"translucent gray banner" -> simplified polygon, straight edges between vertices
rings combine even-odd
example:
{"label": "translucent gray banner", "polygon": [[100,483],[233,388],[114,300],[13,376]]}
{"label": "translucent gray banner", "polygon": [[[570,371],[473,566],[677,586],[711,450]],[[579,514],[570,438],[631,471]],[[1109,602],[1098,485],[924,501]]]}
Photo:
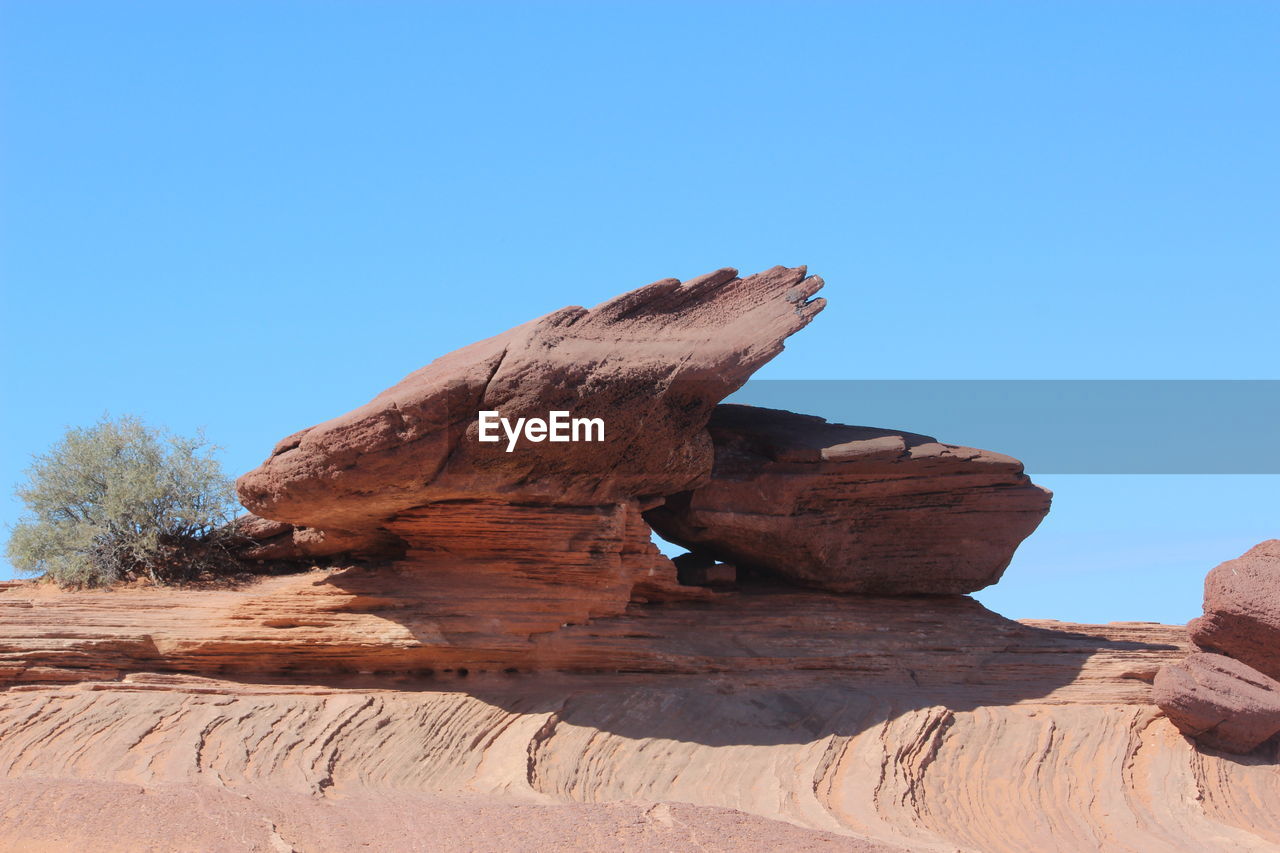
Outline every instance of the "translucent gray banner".
{"label": "translucent gray banner", "polygon": [[922,433],[941,441],[1000,452],[1021,459],[1029,472],[1043,474],[1280,474],[1280,380],[753,380],[725,401],[819,415],[828,421]]}

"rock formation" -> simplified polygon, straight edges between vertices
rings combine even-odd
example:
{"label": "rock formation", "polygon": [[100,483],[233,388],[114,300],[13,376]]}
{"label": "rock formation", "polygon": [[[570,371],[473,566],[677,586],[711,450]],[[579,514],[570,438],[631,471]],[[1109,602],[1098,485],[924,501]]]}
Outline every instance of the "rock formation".
{"label": "rock formation", "polygon": [[[144,588],[72,593],[24,583],[0,593],[0,641],[10,664],[32,664],[0,697],[0,848],[265,850],[414,849],[426,839],[442,850],[577,849],[807,849],[947,851],[1106,850],[1151,851],[1264,850],[1280,847],[1280,769],[1272,752],[1231,759],[1196,751],[1150,702],[1150,680],[1161,665],[1187,656],[1185,630],[1144,623],[1087,626],[1006,621],[962,597],[874,599],[807,591],[738,590],[709,603],[644,605],[548,636],[548,654],[633,672],[567,674],[439,671],[430,679],[338,672],[342,660],[389,661],[413,639],[403,607],[343,593],[323,580],[339,570],[325,570],[219,591]],[[232,660],[276,675],[211,675]],[[282,672],[292,662],[314,670],[311,675]]]}
{"label": "rock formation", "polygon": [[1193,620],[1188,626],[1193,642],[1215,654],[1197,653],[1181,662],[1164,666],[1155,680],[1153,699],[1183,733],[1212,748],[1239,754],[1251,753],[1280,731],[1280,655],[1280,540],[1267,540],[1236,559],[1221,564],[1210,572],[1205,581],[1204,616]]}
{"label": "rock formation", "polygon": [[739,405],[720,405],[708,424],[715,449],[713,473],[706,484],[672,497],[644,516],[660,535],[691,550],[820,589],[869,594],[968,593],[998,581],[1016,549],[1048,512],[1051,493],[1031,483],[1017,460],[999,454],[946,444],[915,434],[829,423],[821,418]]}
{"label": "rock formation", "polygon": [[[580,624],[552,625],[540,603],[503,582],[498,570],[477,574],[478,560],[428,585],[417,571],[356,567],[332,568],[266,578],[238,588],[194,591],[151,587],[72,591],[27,582],[0,595],[0,686],[84,681],[110,682],[134,671],[385,685],[424,677],[451,678],[464,669],[470,678],[509,673],[616,672],[694,675],[830,673],[868,688],[915,683],[948,687],[951,702],[972,683],[992,702],[1053,694],[1081,701],[1133,701],[1137,680],[1149,682],[1160,665],[1179,661],[1189,650],[1182,630],[1138,625],[1085,630],[1056,625],[1047,631],[997,616],[969,597],[879,598],[841,595],[776,586],[750,586],[683,601],[628,605],[618,616],[581,616]],[[585,582],[585,572],[567,566],[568,586]],[[1078,675],[1085,664],[1098,673],[1090,679]]]}
{"label": "rock formation", "polygon": [[[1264,736],[1274,688],[1236,661],[1194,654],[1181,628],[1140,623],[1088,626],[1008,621],[963,595],[873,597],[849,592],[957,592],[992,583],[1049,506],[1015,460],[903,433],[827,424],[813,417],[717,405],[820,309],[819,279],[780,267],[744,279],[727,269],[689,282],[661,281],[592,309],[567,308],[439,359],[355,411],[287,438],[238,487],[253,515],[236,521],[248,561],[293,562],[295,571],[214,589],[134,587],[73,591],[36,583],[0,584],[0,847],[12,849],[353,849],[376,837],[390,849],[413,849],[424,837],[447,849],[573,849],[1124,850],[1262,849],[1280,844],[1280,770],[1266,745],[1235,761],[1196,751],[1173,724],[1240,749]],[[541,418],[558,409],[605,421],[603,442],[502,446],[478,441],[478,412]],[[652,545],[644,514],[693,547],[680,571]],[[1151,683],[1163,666],[1156,694],[1167,697],[1168,718],[1153,707]]]}
{"label": "rock formation", "polygon": [[1240,557],[1223,563],[1209,573],[1205,582],[1204,615],[1188,624],[1192,638],[1199,646],[1228,655],[1275,679],[1280,679],[1280,540],[1272,539],[1259,544]]}
{"label": "rock formation", "polygon": [[[589,309],[569,307],[438,359],[353,412],[283,439],[263,466],[238,480],[240,499],[258,517],[285,524],[245,556],[259,559],[308,557],[341,550],[357,556],[399,552],[396,571],[417,573],[424,591],[420,616],[442,620],[429,631],[448,650],[491,642],[513,667],[523,664],[531,635],[621,611],[633,600],[696,597],[704,592],[680,587],[674,565],[655,548],[640,513],[669,495],[700,483],[711,469],[712,450],[705,426],[714,406],[782,348],[784,339],[808,323],[825,304],[813,296],[823,283],[800,268],[777,267],[742,279],[728,268],[685,282],[662,280]],[[563,411],[603,422],[603,441],[504,445],[479,441],[479,412],[494,411],[512,421]],[[493,630],[445,627],[474,616]]]}
{"label": "rock formation", "polygon": [[[326,530],[362,531],[381,528],[399,514],[439,501],[480,500],[559,506],[602,506],[674,493],[697,484],[711,468],[711,445],[704,427],[715,405],[782,349],[784,339],[807,324],[826,303],[810,298],[823,284],[800,268],[776,268],[744,278],[727,268],[683,283],[670,278],[625,294],[591,309],[567,308],[439,358],[357,410],[283,439],[260,468],[241,477],[237,487],[244,505],[261,517]],[[498,410],[505,418],[544,417],[556,409],[606,421],[605,440],[597,443],[527,443],[507,453],[504,447],[477,441],[477,413]]]}
{"label": "rock formation", "polygon": [[[441,651],[423,667],[470,656],[476,664],[528,667],[532,637],[603,616],[620,615],[631,602],[701,598],[736,577],[731,566],[680,574],[652,545],[644,514],[672,540],[742,566],[771,569],[782,578],[836,591],[869,593],[966,592],[993,583],[1048,508],[1049,494],[1030,483],[1017,460],[908,435],[828,424],[816,418],[718,404],[823,307],[813,296],[823,283],[800,268],[776,268],[741,279],[729,268],[686,282],[660,281],[590,309],[568,308],[440,358],[357,410],[284,439],[263,466],[239,479],[238,493],[255,516],[243,522],[249,559],[376,558],[420,579],[412,610]],[[480,412],[493,411],[510,421],[564,411],[603,422],[603,442],[481,443]],[[377,581],[352,570],[342,582],[362,588]],[[485,629],[454,623],[482,613]]]}
{"label": "rock formation", "polygon": [[1163,666],[1154,682],[1154,701],[1183,733],[1195,738],[1203,745],[1239,754],[1248,754],[1280,731],[1280,683],[1236,660],[1217,654],[1195,653],[1179,663]]}
{"label": "rock formation", "polygon": [[[887,594],[970,592],[994,582],[1048,508],[1049,494],[1029,482],[1016,460],[908,434],[829,424],[817,418],[716,404],[782,348],[783,339],[808,323],[824,303],[811,298],[823,282],[799,269],[776,268],[742,279],[728,268],[684,283],[666,279],[590,309],[568,308],[440,358],[354,412],[283,439],[263,466],[239,479],[239,493],[256,518],[243,524],[255,544],[245,552],[248,559],[397,556],[398,570],[428,572],[434,588],[472,572],[540,609],[551,626],[619,612],[628,601],[687,596],[671,563],[649,546],[643,511],[667,538],[724,561],[832,591]],[[494,411],[511,421],[559,410],[605,423],[603,442],[503,446],[479,442],[479,412]],[[734,575],[728,566],[715,574],[719,584]]]}

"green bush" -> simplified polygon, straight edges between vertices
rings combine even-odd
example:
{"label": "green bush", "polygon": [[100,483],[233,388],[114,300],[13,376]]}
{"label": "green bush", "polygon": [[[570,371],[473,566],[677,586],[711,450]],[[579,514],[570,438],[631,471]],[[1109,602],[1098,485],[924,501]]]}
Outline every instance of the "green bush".
{"label": "green bush", "polygon": [[23,573],[43,575],[65,586],[101,586],[144,575],[159,583],[190,580],[209,573],[223,573],[239,567],[231,552],[234,534],[228,524],[238,508],[232,483],[223,473],[204,437],[186,438],[146,426],[137,417],[126,416],[116,420],[106,418],[90,428],[71,428],[49,452],[36,458],[16,492],[28,511],[12,530],[6,553],[12,564]]}

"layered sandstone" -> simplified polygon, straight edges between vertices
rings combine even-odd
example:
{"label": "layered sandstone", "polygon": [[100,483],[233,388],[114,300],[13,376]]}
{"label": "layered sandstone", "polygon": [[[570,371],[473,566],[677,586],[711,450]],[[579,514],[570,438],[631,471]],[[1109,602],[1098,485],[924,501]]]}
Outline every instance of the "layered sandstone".
{"label": "layered sandstone", "polygon": [[[1159,666],[1182,659],[1191,648],[1182,628],[1141,623],[1092,626],[1007,621],[963,597],[873,599],[764,587],[720,594],[714,601],[631,605],[624,614],[530,638],[544,662],[589,673],[413,671],[436,641],[414,617],[416,579],[365,568],[363,577],[386,576],[378,588],[341,589],[338,569],[264,579],[239,589],[207,591],[145,588],[76,593],[22,583],[0,594],[0,641],[16,679],[0,698],[0,847],[124,849],[189,845],[206,849],[409,849],[430,839],[436,849],[710,849],[899,849],[944,851],[1273,849],[1280,844],[1280,770],[1274,750],[1231,759],[1195,749],[1150,702],[1150,682]],[[56,804],[62,821],[42,820]]]}
{"label": "layered sandstone", "polygon": [[[414,788],[361,789],[326,798],[271,778],[228,785],[202,783],[196,771],[192,781],[120,781],[102,778],[26,777],[0,781],[0,846],[12,850],[124,853],[183,851],[209,853],[297,853],[355,851],[374,853],[510,853],[514,851],[747,851],[760,849],[841,853],[904,853],[903,848],[790,824],[727,808],[675,802],[569,803],[461,792],[442,793]],[[336,743],[349,748],[346,737]]]}
{"label": "layered sandstone", "polygon": [[717,406],[708,426],[715,448],[713,473],[704,485],[671,497],[644,516],[662,537],[699,553],[820,589],[868,594],[967,593],[997,582],[1016,549],[1048,512],[1051,493],[1032,483],[1017,460],[996,453],[940,443],[923,435],[825,422],[822,418],[740,405]]}
{"label": "layered sandstone", "polygon": [[[255,516],[240,525],[252,543],[243,553],[247,560],[303,560],[340,555],[415,576],[423,594],[413,604],[428,633],[447,637],[447,652],[486,665],[520,666],[528,636],[622,611],[629,602],[704,596],[702,590],[681,588],[674,565],[653,547],[641,511],[706,478],[713,454],[705,426],[714,406],[782,348],[784,339],[807,324],[825,304],[813,296],[823,283],[800,268],[778,267],[743,278],[726,268],[689,281],[662,280],[589,309],[569,307],[438,359],[357,410],[283,439],[262,466],[239,479],[238,494]],[[479,414],[492,411],[513,422],[561,411],[603,423],[603,441],[488,443],[478,440]]]}
{"label": "layered sandstone", "polygon": [[356,533],[334,529],[325,530],[261,518],[250,513],[241,516],[232,523],[237,557],[247,562],[269,563],[312,563],[319,560],[341,556],[345,558],[389,558],[403,553],[404,543],[384,531],[369,531]]}
{"label": "layered sandstone", "polygon": [[[1149,683],[1159,665],[1180,660],[1188,651],[1184,630],[1137,624],[1075,630],[1070,626],[1020,624],[991,612],[968,597],[892,598],[853,597],[764,585],[714,592],[694,590],[702,599],[626,605],[618,616],[592,615],[584,606],[579,624],[561,624],[548,617],[529,590],[475,564],[459,571],[473,580],[468,588],[446,573],[436,585],[424,585],[418,572],[352,566],[263,579],[236,589],[190,591],[149,587],[100,591],[67,591],[29,582],[0,595],[0,684],[115,680],[133,671],[332,681],[370,676],[374,683],[448,673],[644,672],[666,674],[835,672],[861,683],[983,684],[987,694],[1018,698],[1031,682],[1033,691],[1133,697],[1137,682]],[[1113,676],[1080,679],[1080,669],[1095,666]],[[563,585],[568,590],[586,581],[570,574]]]}

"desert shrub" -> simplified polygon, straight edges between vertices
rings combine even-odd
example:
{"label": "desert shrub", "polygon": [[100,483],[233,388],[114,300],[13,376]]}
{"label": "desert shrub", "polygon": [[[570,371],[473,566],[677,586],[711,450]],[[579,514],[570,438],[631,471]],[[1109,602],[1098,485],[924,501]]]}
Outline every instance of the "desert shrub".
{"label": "desert shrub", "polygon": [[65,586],[100,586],[142,575],[163,584],[236,569],[231,552],[233,534],[228,523],[238,509],[233,487],[213,455],[216,450],[200,435],[192,439],[148,427],[136,417],[126,416],[115,420],[107,418],[88,428],[71,428],[46,454],[37,456],[16,493],[28,510],[12,530],[6,553],[12,564],[23,573],[43,575]]}

